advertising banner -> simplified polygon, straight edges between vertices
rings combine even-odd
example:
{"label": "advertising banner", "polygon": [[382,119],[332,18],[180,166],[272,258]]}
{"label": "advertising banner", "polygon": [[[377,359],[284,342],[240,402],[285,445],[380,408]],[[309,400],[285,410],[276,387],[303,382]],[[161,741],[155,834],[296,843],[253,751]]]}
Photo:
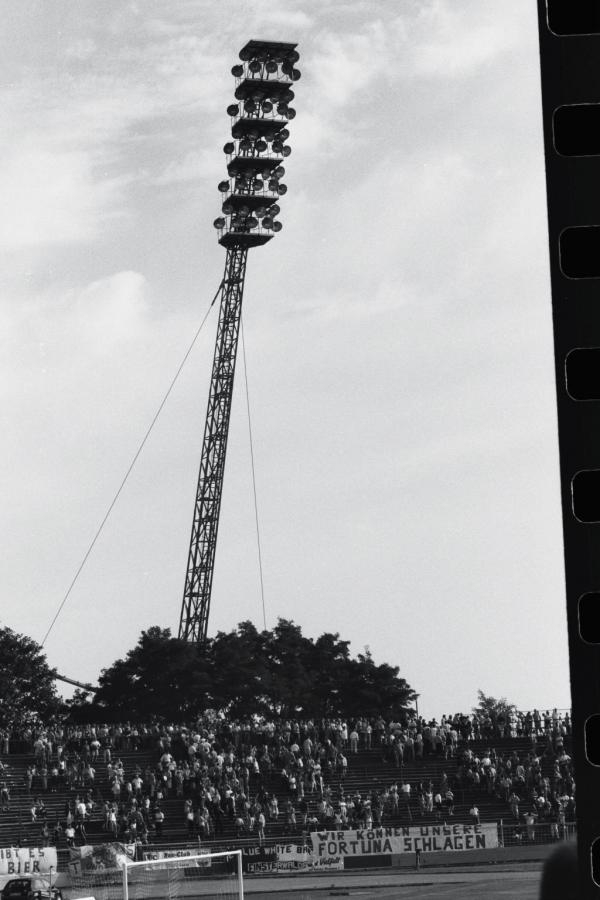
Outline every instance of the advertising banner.
{"label": "advertising banner", "polygon": [[305,870],[312,868],[312,848],[308,845],[284,844],[275,844],[276,862],[276,871]]}
{"label": "advertising banner", "polygon": [[331,855],[333,856],[326,855],[317,858],[313,855],[311,859],[311,868],[321,870],[327,869],[328,870],[340,870],[344,869],[344,858],[340,855]]}
{"label": "advertising banner", "polygon": [[[197,868],[208,868],[212,865],[208,850],[183,848],[181,849],[176,849],[153,851],[143,851],[143,860],[182,860],[182,866],[191,865]],[[191,864],[187,859],[192,856],[196,857]],[[197,859],[198,855],[206,856],[206,859]],[[154,869],[161,869],[161,866],[155,866]],[[169,862],[169,867],[173,864]]]}
{"label": "advertising banner", "polygon": [[86,845],[76,848],[71,848],[68,868],[71,875],[90,877],[100,874],[112,873],[120,874],[123,861],[127,858],[133,860],[135,856],[135,844],[124,844],[116,842],[99,845]]}
{"label": "advertising banner", "polygon": [[382,827],[368,830],[364,829],[314,832],[310,834],[313,856],[317,861],[323,858],[354,857],[376,854],[389,854],[414,853],[417,849],[425,852],[485,849],[498,848],[498,831],[496,823],[485,823],[480,825],[460,824],[399,827]]}
{"label": "advertising banner", "polygon": [[248,847],[242,848],[242,868],[244,873],[250,873],[272,872],[276,871],[276,866],[277,858],[274,846],[268,847],[256,846],[258,847]]}
{"label": "advertising banner", "polygon": [[57,866],[57,852],[55,847],[31,848],[0,848],[0,876],[16,876],[43,873],[48,873],[51,868],[56,872]]}
{"label": "advertising banner", "polygon": [[249,873],[272,872],[297,872],[317,869],[321,870],[330,869],[344,869],[343,857],[324,855],[318,859],[314,856],[311,845],[283,844],[278,844],[270,847],[243,848],[243,871]]}

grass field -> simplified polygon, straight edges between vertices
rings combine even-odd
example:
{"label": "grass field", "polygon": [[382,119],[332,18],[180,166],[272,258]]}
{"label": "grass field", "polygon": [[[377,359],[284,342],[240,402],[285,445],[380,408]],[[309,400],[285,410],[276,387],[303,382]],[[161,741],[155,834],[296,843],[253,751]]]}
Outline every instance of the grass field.
{"label": "grass field", "polygon": [[[359,872],[339,871],[320,874],[308,874],[260,876],[244,876],[244,896],[249,900],[324,900],[344,897],[365,900],[464,900],[508,900],[538,900],[542,862],[523,862],[508,864],[445,868],[433,867],[418,871],[407,869],[363,871]],[[163,900],[170,895],[191,900],[214,900],[218,897],[236,897],[234,884],[226,878],[177,882],[170,886],[158,877],[146,882],[130,883],[130,897],[134,900]],[[68,900],[84,896],[109,897],[122,896],[118,885],[117,890],[107,894],[91,889],[82,893],[81,889],[63,888],[63,897]]]}
{"label": "grass field", "polygon": [[371,874],[344,876],[333,878],[321,878],[313,884],[299,883],[297,879],[290,879],[284,886],[278,879],[267,886],[263,881],[245,879],[245,896],[257,900],[323,900],[330,897],[343,897],[379,900],[460,900],[508,900],[537,900],[539,892],[540,864],[526,864],[518,867],[504,868],[500,871],[445,872],[441,871],[384,875]]}

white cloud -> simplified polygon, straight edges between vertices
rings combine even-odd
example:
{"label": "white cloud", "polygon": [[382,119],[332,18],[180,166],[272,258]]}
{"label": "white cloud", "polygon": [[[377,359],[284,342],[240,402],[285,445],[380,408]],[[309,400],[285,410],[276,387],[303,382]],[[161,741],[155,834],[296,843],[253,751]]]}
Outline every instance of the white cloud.
{"label": "white cloud", "polygon": [[412,76],[437,76],[445,78],[462,77],[494,60],[500,55],[524,40],[517,21],[504,20],[500,28],[493,7],[470,4],[458,6],[445,0],[435,0],[428,5],[423,6],[407,35]]}
{"label": "white cloud", "polygon": [[28,137],[18,147],[12,146],[13,154],[3,159],[0,168],[0,192],[3,198],[2,210],[0,214],[0,245],[5,249],[11,250],[23,247],[35,247],[63,243],[77,243],[91,240],[98,235],[107,222],[125,214],[121,201],[122,181],[108,178],[98,182],[93,172],[92,160],[83,150],[52,150]]}
{"label": "white cloud", "polygon": [[371,23],[360,33],[347,33],[337,34],[331,31],[325,31],[317,38],[318,54],[318,63],[314,51],[310,54],[308,65],[313,59],[316,70],[310,74],[316,84],[320,102],[327,105],[325,111],[329,112],[332,107],[342,106],[359,99],[362,92],[371,85],[376,77],[385,74],[389,64],[389,47],[385,28],[382,22],[377,20]]}
{"label": "white cloud", "polygon": [[215,147],[206,147],[200,150],[189,151],[183,157],[170,160],[159,174],[151,178],[154,184],[161,185],[166,185],[193,180],[198,183],[212,175],[213,179],[218,177],[222,178],[226,177],[225,162],[225,156],[219,157]]}
{"label": "white cloud", "polygon": [[66,48],[65,55],[69,58],[75,59],[81,62],[86,61],[96,52],[97,46],[93,39],[88,37],[76,41]]}
{"label": "white cloud", "polygon": [[145,277],[136,271],[123,271],[93,282],[76,294],[66,297],[66,303],[71,309],[71,339],[77,337],[87,347],[92,346],[104,352],[113,352],[115,345],[128,340],[139,341],[147,308],[145,296]]}
{"label": "white cloud", "polygon": [[[287,27],[304,31],[313,25],[314,19],[301,9],[290,10],[274,9],[269,11],[268,15],[269,21]],[[292,39],[297,36],[292,36]]]}

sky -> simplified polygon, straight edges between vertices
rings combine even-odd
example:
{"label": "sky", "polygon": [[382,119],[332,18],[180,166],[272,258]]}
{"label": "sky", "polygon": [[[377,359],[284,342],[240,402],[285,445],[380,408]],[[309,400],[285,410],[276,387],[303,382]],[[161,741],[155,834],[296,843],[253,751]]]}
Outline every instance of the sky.
{"label": "sky", "polygon": [[[377,662],[390,662],[419,694],[419,710],[428,716],[472,709],[479,689],[525,708],[570,705],[536,10],[534,3],[467,0],[371,0],[364,2],[262,0],[8,1],[1,42],[0,285],[0,460],[1,624],[42,641],[219,285],[226,256],[211,222],[218,215],[234,82],[230,71],[249,38],[297,42],[300,58],[280,235],[249,254],[243,314],[267,628],[281,617],[295,621],[309,637],[337,631],[356,655],[368,647]],[[89,682],[136,644],[142,630],[155,625],[178,630],[217,318],[215,306],[44,647],[50,664],[71,678]],[[243,361],[239,354],[209,624],[209,635],[248,619],[263,628]]]}

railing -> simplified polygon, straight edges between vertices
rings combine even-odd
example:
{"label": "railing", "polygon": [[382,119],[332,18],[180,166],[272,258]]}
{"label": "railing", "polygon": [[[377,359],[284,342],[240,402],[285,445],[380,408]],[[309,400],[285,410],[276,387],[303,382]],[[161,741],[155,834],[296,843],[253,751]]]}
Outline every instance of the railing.
{"label": "railing", "polygon": [[499,844],[504,847],[527,846],[557,843],[566,840],[575,840],[577,831],[576,822],[568,822],[563,824],[543,821],[531,825],[506,824],[501,819],[498,828]]}

